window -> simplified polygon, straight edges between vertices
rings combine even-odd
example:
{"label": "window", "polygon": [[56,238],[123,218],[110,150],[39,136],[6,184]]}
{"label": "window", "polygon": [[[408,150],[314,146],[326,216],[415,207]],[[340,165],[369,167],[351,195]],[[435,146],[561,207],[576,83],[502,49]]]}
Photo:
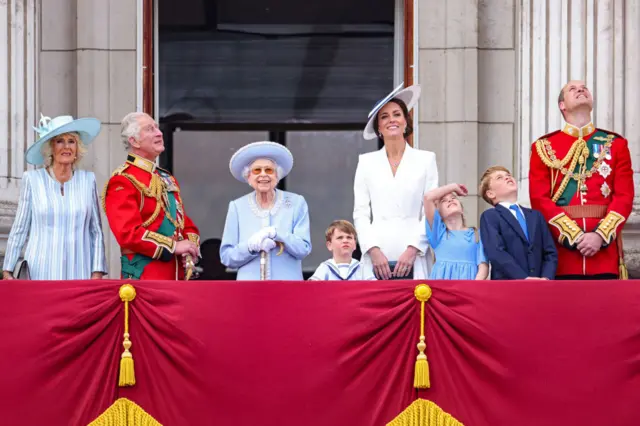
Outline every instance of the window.
{"label": "window", "polygon": [[187,211],[201,229],[202,238],[221,238],[228,202],[250,191],[248,186],[235,181],[228,171],[228,161],[235,150],[248,143],[267,139],[284,144],[294,153],[294,168],[281,187],[306,197],[310,210],[313,252],[303,263],[306,277],[329,255],[324,242],[324,231],[332,220],[340,218],[352,221],[353,197],[353,178],[359,154],[378,149],[377,141],[364,141],[362,134],[368,112],[378,100],[394,87],[394,52],[397,48],[395,0],[311,0],[301,3],[295,0],[179,0],[158,0],[158,112],[168,147],[160,162],[175,173],[181,185]]}

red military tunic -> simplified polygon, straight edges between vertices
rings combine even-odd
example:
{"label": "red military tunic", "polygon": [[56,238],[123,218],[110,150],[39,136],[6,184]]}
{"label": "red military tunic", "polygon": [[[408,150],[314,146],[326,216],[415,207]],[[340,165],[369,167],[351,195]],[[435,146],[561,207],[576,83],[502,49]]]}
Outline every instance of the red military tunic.
{"label": "red military tunic", "polygon": [[[631,213],[634,194],[633,174],[627,140],[621,136],[605,130],[597,129],[591,123],[580,129],[569,124],[562,130],[545,135],[533,144],[530,160],[529,183],[531,206],[544,215],[557,242],[558,256],[557,275],[582,275],[615,274],[622,278],[626,272],[623,261],[620,241],[623,225]],[[583,257],[576,247],[576,242],[585,232],[597,232],[604,240],[605,246],[592,257]]]}
{"label": "red military tunic", "polygon": [[121,249],[122,255],[122,279],[146,279],[169,280],[184,279],[185,271],[181,261],[174,253],[176,242],[182,239],[188,239],[199,246],[200,240],[198,228],[184,212],[178,184],[174,177],[166,170],[156,167],[155,163],[130,153],[126,163],[114,171],[103,192],[103,204],[110,227]]}

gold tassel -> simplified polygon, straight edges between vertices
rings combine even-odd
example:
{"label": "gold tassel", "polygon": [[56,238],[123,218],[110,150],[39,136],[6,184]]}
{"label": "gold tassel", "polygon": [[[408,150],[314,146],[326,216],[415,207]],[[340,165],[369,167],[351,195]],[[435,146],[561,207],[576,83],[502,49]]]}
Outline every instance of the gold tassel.
{"label": "gold tassel", "polygon": [[132,343],[129,338],[129,303],[135,299],[136,295],[135,289],[130,283],[120,286],[119,295],[124,304],[124,312],[125,316],[124,327],[124,339],[123,344],[124,350],[121,356],[120,364],[119,385],[121,387],[135,385],[134,361],[130,350]]}
{"label": "gold tassel", "polygon": [[133,402],[125,398],[119,398],[104,412],[98,418],[91,422],[88,426],[163,426],[139,406]]}
{"label": "gold tassel", "polygon": [[437,405],[431,401],[422,399],[417,399],[393,420],[386,425],[389,426],[463,426],[463,424],[444,411]]}
{"label": "gold tassel", "polygon": [[622,232],[617,235],[616,242],[619,258],[619,280],[629,280],[628,270],[625,263],[624,254]]}
{"label": "gold tassel", "polygon": [[622,280],[627,280],[629,279],[628,270],[623,259],[624,258],[620,258],[619,263],[619,279]]}
{"label": "gold tassel", "polygon": [[420,327],[420,337],[417,346],[419,353],[416,361],[414,375],[414,387],[417,389],[425,389],[430,388],[430,383],[429,366],[425,350],[426,350],[425,335],[425,302],[428,301],[432,294],[431,288],[425,284],[420,284],[415,289],[414,294],[417,300],[421,302]]}

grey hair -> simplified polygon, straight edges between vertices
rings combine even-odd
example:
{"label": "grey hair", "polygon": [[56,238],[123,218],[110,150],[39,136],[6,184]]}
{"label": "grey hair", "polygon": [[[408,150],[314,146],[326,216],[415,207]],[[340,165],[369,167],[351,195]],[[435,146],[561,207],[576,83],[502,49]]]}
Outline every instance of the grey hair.
{"label": "grey hair", "polygon": [[243,168],[242,175],[247,183],[251,171],[251,167],[256,161],[261,160],[267,160],[273,163],[274,167],[276,171],[276,180],[278,183],[284,174],[284,169],[277,164],[277,162],[270,158],[258,158],[253,161],[248,165]]}
{"label": "grey hair", "polygon": [[129,138],[133,137],[137,139],[139,136],[140,129],[139,120],[140,118],[149,115],[143,112],[133,112],[126,115],[123,119],[121,123],[121,137],[125,150],[129,151],[130,147]]}
{"label": "grey hair", "polygon": [[76,157],[73,164],[74,169],[76,166],[82,159],[88,150],[77,132],[69,132],[69,133],[65,133],[52,138],[42,145],[41,149],[41,153],[44,159],[44,166],[48,167],[52,166],[53,162],[53,145],[54,141],[63,136],[68,134],[73,136],[76,141],[77,148],[76,149]]}

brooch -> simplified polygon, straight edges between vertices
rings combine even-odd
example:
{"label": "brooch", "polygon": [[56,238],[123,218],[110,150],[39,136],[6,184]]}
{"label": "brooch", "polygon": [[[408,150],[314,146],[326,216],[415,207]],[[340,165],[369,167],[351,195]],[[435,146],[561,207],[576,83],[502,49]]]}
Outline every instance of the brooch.
{"label": "brooch", "polygon": [[603,183],[601,187],[601,191],[602,195],[606,198],[607,197],[611,194],[611,192],[610,188],[606,182],[604,183]]}
{"label": "brooch", "polygon": [[292,203],[290,199],[287,196],[284,200],[284,204],[286,208],[290,208],[292,207]]}
{"label": "brooch", "polygon": [[611,168],[607,163],[603,161],[599,167],[598,169],[598,173],[604,178],[606,179],[611,173],[612,169]]}

